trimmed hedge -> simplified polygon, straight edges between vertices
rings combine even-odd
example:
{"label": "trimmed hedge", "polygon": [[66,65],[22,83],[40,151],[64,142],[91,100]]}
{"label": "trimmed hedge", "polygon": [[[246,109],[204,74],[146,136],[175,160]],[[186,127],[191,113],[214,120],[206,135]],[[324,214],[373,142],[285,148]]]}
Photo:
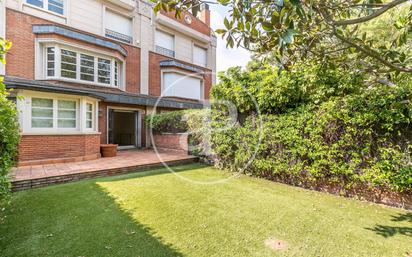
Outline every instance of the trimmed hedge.
{"label": "trimmed hedge", "polygon": [[[366,90],[364,93],[331,98],[318,105],[302,105],[282,114],[266,114],[262,116],[263,120],[262,139],[259,144],[260,129],[258,119],[253,115],[249,115],[243,123],[226,130],[216,130],[212,135],[212,146],[218,167],[237,171],[241,170],[256,153],[255,157],[245,172],[256,176],[283,181],[298,185],[313,181],[324,181],[337,183],[345,187],[350,187],[356,184],[389,189],[402,192],[412,192],[412,83],[406,83],[395,87],[381,86]],[[224,127],[225,123],[219,119],[224,115],[215,115],[213,123],[214,128]]]}
{"label": "trimmed hedge", "polygon": [[147,128],[151,128],[154,133],[182,133],[187,131],[187,124],[184,119],[185,111],[172,111],[168,112],[164,112],[157,114],[147,115],[145,118],[145,123]]}

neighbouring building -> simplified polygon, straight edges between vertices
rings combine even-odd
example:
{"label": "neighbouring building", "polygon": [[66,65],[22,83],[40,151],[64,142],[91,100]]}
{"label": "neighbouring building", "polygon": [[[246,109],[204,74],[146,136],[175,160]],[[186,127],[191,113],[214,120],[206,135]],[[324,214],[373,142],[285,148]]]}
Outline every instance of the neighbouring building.
{"label": "neighbouring building", "polygon": [[6,76],[5,82],[17,104],[22,137],[19,147],[19,164],[29,164],[91,159],[100,157],[100,144],[115,143],[121,148],[149,147],[150,141],[144,123],[144,116],[153,112],[156,104],[156,112],[201,107],[202,100],[208,99],[210,89],[215,80],[216,39],[210,27],[210,10],[205,4],[197,18],[188,12],[177,19],[173,13],[153,13],[151,1],[135,0],[1,0],[0,5],[0,37],[5,37],[14,44],[7,55],[7,66],[0,66],[0,72]]}

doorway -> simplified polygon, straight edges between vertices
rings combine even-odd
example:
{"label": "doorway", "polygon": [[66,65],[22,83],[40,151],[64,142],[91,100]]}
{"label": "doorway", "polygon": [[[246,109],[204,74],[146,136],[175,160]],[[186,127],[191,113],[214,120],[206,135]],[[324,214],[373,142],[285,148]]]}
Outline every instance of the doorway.
{"label": "doorway", "polygon": [[140,147],[140,115],[139,111],[131,110],[115,109],[109,108],[108,115],[108,144],[118,144],[119,149],[126,149]]}

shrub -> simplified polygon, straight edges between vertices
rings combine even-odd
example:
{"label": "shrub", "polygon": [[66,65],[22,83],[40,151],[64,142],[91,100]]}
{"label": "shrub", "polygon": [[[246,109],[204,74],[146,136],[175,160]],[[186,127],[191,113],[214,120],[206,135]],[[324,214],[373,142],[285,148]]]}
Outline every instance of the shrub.
{"label": "shrub", "polygon": [[[14,163],[17,150],[17,145],[19,141],[19,130],[17,120],[17,113],[16,108],[14,103],[7,99],[8,94],[3,83],[2,82],[2,78],[0,78],[0,145],[0,208],[3,208],[8,199],[10,191],[10,184],[8,175],[10,170]],[[0,217],[1,219],[1,212]]]}
{"label": "shrub", "polygon": [[[17,145],[19,141],[19,129],[17,119],[17,112],[15,104],[7,99],[8,93],[3,82],[4,77],[0,76],[0,222],[3,216],[2,213],[5,205],[8,201],[10,193],[10,184],[8,175],[10,170],[14,163],[15,157],[17,150]],[[5,64],[4,55],[11,46],[10,42],[0,37],[0,62]]]}
{"label": "shrub", "polygon": [[168,112],[164,112],[157,114],[150,115],[146,116],[145,121],[147,127],[152,129],[154,133],[181,133],[187,131],[187,124],[183,118],[183,115],[186,113],[183,111],[172,111]]}
{"label": "shrub", "polygon": [[[349,187],[356,184],[387,188],[397,191],[405,191],[412,192],[412,130],[411,126],[412,114],[412,84],[408,82],[395,87],[381,86],[369,89],[360,94],[353,94],[331,98],[319,105],[311,104],[302,105],[296,108],[292,108],[281,114],[263,114],[262,139],[260,143],[258,139],[260,134],[256,118],[252,115],[248,116],[244,122],[227,130],[215,130],[212,136],[212,147],[217,158],[217,164],[221,167],[237,171],[246,165],[256,151],[256,156],[246,171],[253,175],[273,179],[278,179],[299,185],[312,181],[326,181],[339,183],[344,187]],[[224,122],[214,119],[215,127],[223,126]]]}

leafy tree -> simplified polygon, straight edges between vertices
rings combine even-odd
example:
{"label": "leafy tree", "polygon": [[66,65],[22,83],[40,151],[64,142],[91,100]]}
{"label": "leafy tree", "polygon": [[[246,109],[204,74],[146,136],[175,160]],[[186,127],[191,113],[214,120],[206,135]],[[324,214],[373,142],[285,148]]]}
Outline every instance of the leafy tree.
{"label": "leafy tree", "polygon": [[[312,58],[326,65],[339,65],[345,68],[357,68],[373,74],[397,74],[403,72],[412,72],[412,59],[410,54],[412,29],[412,4],[406,0],[284,0],[219,0],[215,2],[207,0],[158,0],[154,10],[176,11],[176,15],[180,15],[183,11],[191,10],[195,15],[203,3],[214,3],[226,6],[229,10],[229,16],[224,19],[224,27],[215,31],[225,37],[229,47],[243,47],[259,54],[272,54],[280,66],[289,70],[294,64],[306,58]],[[396,17],[389,26],[380,27],[381,32],[392,35],[383,39],[365,31],[371,23],[380,23],[386,15]]]}
{"label": "leafy tree", "polygon": [[[3,82],[4,77],[0,75],[0,222],[2,218],[1,211],[8,198],[10,190],[10,185],[8,177],[8,174],[14,162],[16,151],[17,153],[17,146],[19,139],[19,129],[17,121],[17,112],[15,104],[11,101],[7,99],[8,93]],[[10,42],[0,37],[0,62],[5,64],[5,53],[11,46]]]}

